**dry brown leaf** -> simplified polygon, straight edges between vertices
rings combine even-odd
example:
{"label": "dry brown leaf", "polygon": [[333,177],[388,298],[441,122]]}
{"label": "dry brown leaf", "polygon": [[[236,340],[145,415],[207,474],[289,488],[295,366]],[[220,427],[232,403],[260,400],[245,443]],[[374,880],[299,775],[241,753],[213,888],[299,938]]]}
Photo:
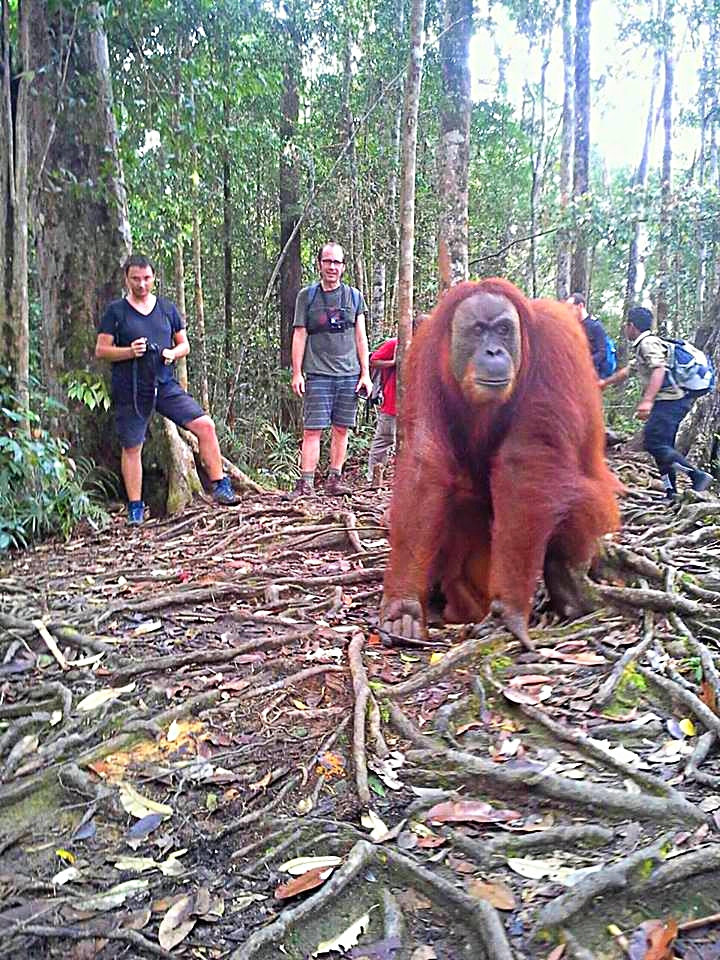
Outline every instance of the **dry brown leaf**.
{"label": "dry brown leaf", "polygon": [[312,869],[288,882],[277,887],[274,893],[274,897],[278,900],[285,899],[315,888],[323,884],[334,871],[335,867],[321,867]]}
{"label": "dry brown leaf", "polygon": [[486,882],[479,879],[471,879],[466,886],[469,894],[489,903],[498,910],[513,910],[517,905],[515,896],[511,888],[502,881]]}
{"label": "dry brown leaf", "polygon": [[183,896],[167,911],[160,925],[158,933],[158,940],[163,949],[170,950],[185,939],[192,930],[197,922],[196,918],[191,916],[194,908],[195,898],[193,894]]}
{"label": "dry brown leaf", "polygon": [[521,818],[520,812],[506,809],[495,809],[490,804],[479,801],[447,801],[435,805],[427,812],[426,819],[437,823],[453,822],[503,823]]}
{"label": "dry brown leaf", "polygon": [[550,684],[554,682],[552,678],[542,674],[528,674],[511,678],[508,683],[508,686],[515,688],[529,685]]}
{"label": "dry brown leaf", "polygon": [[678,934],[678,926],[676,921],[672,919],[665,920],[647,920],[641,926],[646,935],[648,948],[642,960],[673,960],[674,954],[673,945]]}
{"label": "dry brown leaf", "polygon": [[717,707],[716,696],[714,688],[708,681],[707,679],[703,679],[700,686],[700,698],[711,711],[716,714],[718,713]]}

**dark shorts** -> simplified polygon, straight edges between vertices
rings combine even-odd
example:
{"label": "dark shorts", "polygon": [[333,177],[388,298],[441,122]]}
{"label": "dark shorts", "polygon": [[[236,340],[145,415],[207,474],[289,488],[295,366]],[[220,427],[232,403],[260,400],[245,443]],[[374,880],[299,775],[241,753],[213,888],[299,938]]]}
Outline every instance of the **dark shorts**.
{"label": "dark shorts", "polygon": [[[174,380],[159,384],[154,410],[179,426],[185,426],[192,421],[205,415],[205,410]],[[115,403],[115,418],[117,431],[122,448],[131,448],[139,446],[144,442],[147,428],[152,411],[146,416],[138,415],[131,397],[129,402]],[[143,398],[143,402],[136,405],[142,415],[150,406],[149,402]]]}
{"label": "dark shorts", "polygon": [[330,377],[310,375],[306,378],[304,404],[304,428],[310,430],[323,429],[331,425],[347,427],[354,427],[358,396],[355,391],[358,381],[358,376],[340,377]]}

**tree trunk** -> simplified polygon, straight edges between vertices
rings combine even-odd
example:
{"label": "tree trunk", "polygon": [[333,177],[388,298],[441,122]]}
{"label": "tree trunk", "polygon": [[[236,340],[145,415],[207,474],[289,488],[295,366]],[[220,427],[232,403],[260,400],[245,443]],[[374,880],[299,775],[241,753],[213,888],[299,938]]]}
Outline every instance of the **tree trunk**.
{"label": "tree trunk", "polygon": [[[647,229],[644,216],[638,215],[634,220],[632,237],[629,250],[627,278],[623,313],[624,317],[632,305],[640,302],[645,280],[644,262],[647,245]],[[655,55],[643,144],[640,161],[631,185],[643,196],[647,184],[650,150],[657,120],[655,103],[660,73],[660,53],[656,50]]]}
{"label": "tree trunk", "polygon": [[667,4],[665,21],[666,26],[664,57],[665,80],[662,106],[664,138],[661,180],[660,233],[657,252],[658,262],[656,284],[656,320],[658,328],[669,333],[667,328],[668,316],[668,299],[670,284],[669,253],[671,225],[672,181],[672,140],[673,124],[672,107],[674,76],[672,19],[674,13],[672,0]]}
{"label": "tree trunk", "polygon": [[362,290],[367,291],[364,255],[364,235],[360,203],[360,197],[356,142],[356,130],[351,101],[352,67],[352,39],[350,35],[345,49],[343,95],[344,133],[348,147],[346,152],[348,165],[350,192],[350,222],[349,226],[350,248],[350,263],[354,284]]}
{"label": "tree trunk", "polygon": [[[592,0],[576,0],[575,64],[575,139],[573,181],[573,194],[575,203],[581,208],[587,201],[589,190],[590,101],[590,13]],[[587,292],[587,240],[581,227],[576,231],[571,276],[571,286],[574,291]]]}
{"label": "tree trunk", "polygon": [[[41,314],[40,344],[43,381],[52,399],[65,401],[62,375],[85,370],[92,361],[97,320],[109,301],[121,293],[121,265],[130,250],[130,228],[113,110],[107,41],[98,4],[80,10],[39,0],[30,0],[31,68],[34,72],[34,95],[30,100],[31,212],[37,256],[37,269]],[[55,423],[56,429],[74,438],[85,454],[109,460],[105,419],[83,408]]]}
{"label": "tree trunk", "polygon": [[573,50],[572,0],[563,0],[562,12],[563,60],[564,94],[563,99],[559,189],[560,193],[560,214],[564,225],[558,233],[556,295],[559,300],[565,300],[573,292],[570,288],[571,272],[571,234],[567,225],[568,209],[573,178],[572,173],[575,116],[574,111],[574,73]]}
{"label": "tree trunk", "polygon": [[[232,221],[231,173],[230,158],[226,154],[223,163],[223,248],[224,270],[224,348],[223,353],[225,380],[225,397],[228,398],[232,387],[233,351],[233,320],[234,304],[233,275],[232,240]],[[234,403],[228,410],[228,425],[231,429],[234,424]],[[227,100],[225,104],[226,116],[226,126],[229,122]]]}
{"label": "tree trunk", "polygon": [[196,187],[196,196],[194,206],[192,222],[192,238],[194,282],[195,320],[194,335],[197,351],[197,379],[200,385],[200,403],[207,412],[210,408],[209,394],[205,322],[205,313],[202,277],[201,235],[198,191]]}
{"label": "tree trunk", "polygon": [[[412,0],[410,35],[410,49],[404,96],[400,202],[399,308],[398,337],[398,403],[401,408],[403,389],[402,366],[405,352],[412,338],[413,293],[414,218],[417,139],[417,124],[424,55],[424,32],[425,0]],[[402,441],[400,421],[398,444]]]}
{"label": "tree trunk", "polygon": [[[30,41],[29,24],[30,14],[28,0],[18,0],[17,13],[18,63],[14,66],[10,44],[10,13],[7,0],[2,0],[0,35],[2,46],[2,84],[0,114],[1,129],[0,134],[0,163],[2,170],[0,177],[0,308],[0,351],[10,374],[10,386],[22,411],[29,409],[29,307],[28,284],[28,110],[30,75]],[[13,89],[13,66],[17,67],[18,78]]]}
{"label": "tree trunk", "polygon": [[292,44],[284,68],[284,85],[281,103],[281,147],[279,177],[280,221],[280,251],[286,251],[280,270],[279,284],[280,300],[280,365],[284,370],[291,366],[292,329],[296,297],[301,286],[302,269],[301,258],[301,230],[294,233],[300,217],[302,206],[300,195],[300,168],[298,150],[294,141],[299,113],[299,97],[297,85],[297,75],[293,55],[297,53],[296,35],[291,32]]}
{"label": "tree trunk", "polygon": [[473,0],[446,0],[443,31],[440,41],[440,53],[443,75],[443,97],[441,102],[440,139],[438,148],[439,194],[443,198],[439,222],[438,252],[440,292],[468,278],[468,180],[471,101],[469,59],[469,45],[473,27],[472,18]]}
{"label": "tree trunk", "polygon": [[[178,227],[176,242],[174,248],[174,275],[175,303],[183,319],[187,320],[187,314],[185,290],[185,275],[183,242],[180,229]],[[176,362],[176,375],[179,383],[186,391],[188,388],[187,361],[185,357]]]}
{"label": "tree trunk", "polygon": [[540,207],[543,190],[547,148],[545,88],[547,69],[549,65],[551,48],[549,38],[544,46],[539,85],[536,96],[528,89],[532,102],[532,145],[534,155],[532,159],[532,181],[530,201],[530,274],[532,296],[537,297],[537,237]]}
{"label": "tree trunk", "polygon": [[380,340],[380,336],[385,334],[386,330],[384,322],[385,312],[385,285],[386,277],[385,262],[380,258],[374,263],[373,270],[373,274],[371,316],[373,320],[373,331],[375,336]]}

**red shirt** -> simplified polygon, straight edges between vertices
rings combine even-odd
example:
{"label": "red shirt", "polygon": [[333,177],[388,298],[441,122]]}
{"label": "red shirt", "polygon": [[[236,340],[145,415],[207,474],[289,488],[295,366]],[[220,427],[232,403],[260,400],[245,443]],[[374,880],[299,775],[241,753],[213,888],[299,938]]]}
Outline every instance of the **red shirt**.
{"label": "red shirt", "polygon": [[[382,370],[383,402],[380,408],[380,412],[394,416],[397,416],[396,403],[397,373],[395,366],[379,368]],[[398,341],[396,337],[386,341],[370,355],[371,365],[374,360],[391,360],[395,356]]]}

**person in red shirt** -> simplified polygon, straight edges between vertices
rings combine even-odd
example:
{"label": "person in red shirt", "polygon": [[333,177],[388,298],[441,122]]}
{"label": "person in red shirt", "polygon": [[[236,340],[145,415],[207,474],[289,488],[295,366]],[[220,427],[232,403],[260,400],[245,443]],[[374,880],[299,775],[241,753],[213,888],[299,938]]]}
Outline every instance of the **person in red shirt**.
{"label": "person in red shirt", "polygon": [[387,340],[371,354],[370,361],[371,369],[381,368],[382,372],[383,401],[379,409],[375,434],[370,447],[367,474],[367,478],[377,486],[382,483],[384,468],[395,445],[397,411],[396,407],[397,375],[396,361],[398,338],[392,338]]}

